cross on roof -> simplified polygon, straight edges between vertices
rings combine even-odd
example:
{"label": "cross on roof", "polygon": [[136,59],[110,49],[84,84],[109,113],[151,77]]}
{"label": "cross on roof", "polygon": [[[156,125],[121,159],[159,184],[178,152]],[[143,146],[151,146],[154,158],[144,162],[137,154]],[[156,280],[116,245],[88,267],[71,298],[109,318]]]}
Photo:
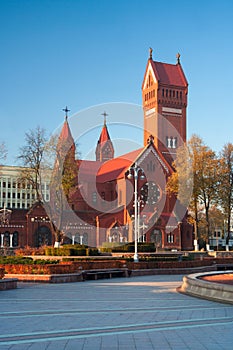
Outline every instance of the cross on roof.
{"label": "cross on roof", "polygon": [[67,121],[68,113],[70,111],[67,106],[65,106],[67,107],[62,110],[65,112],[65,118]]}
{"label": "cross on roof", "polygon": [[108,115],[104,110],[104,113],[100,114],[104,116],[104,125],[106,125],[106,116],[108,116]]}

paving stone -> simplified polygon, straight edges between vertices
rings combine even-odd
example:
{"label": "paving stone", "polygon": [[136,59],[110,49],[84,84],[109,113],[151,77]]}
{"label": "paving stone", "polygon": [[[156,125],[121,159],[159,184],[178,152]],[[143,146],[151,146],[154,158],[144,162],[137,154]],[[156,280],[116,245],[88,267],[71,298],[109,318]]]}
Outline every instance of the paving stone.
{"label": "paving stone", "polygon": [[51,284],[39,284],[19,283],[19,288],[12,290],[1,291],[0,307],[1,311],[0,316],[1,331],[0,336],[0,350],[122,350],[228,350],[232,350],[232,338],[233,306],[225,304],[195,298],[177,293],[176,289],[182,282],[182,276],[176,275],[154,275],[126,278],[116,278],[109,280],[87,281],[83,283]]}

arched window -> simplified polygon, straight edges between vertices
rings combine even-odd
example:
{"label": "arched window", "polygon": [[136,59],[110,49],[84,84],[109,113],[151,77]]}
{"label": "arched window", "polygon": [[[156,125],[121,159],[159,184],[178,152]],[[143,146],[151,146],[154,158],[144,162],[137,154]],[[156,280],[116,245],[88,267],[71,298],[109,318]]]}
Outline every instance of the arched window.
{"label": "arched window", "polygon": [[18,240],[19,238],[19,234],[16,230],[13,234],[13,247],[17,247],[19,244]]}
{"label": "arched window", "polygon": [[150,237],[150,241],[155,243],[156,248],[158,248],[162,246],[162,234],[161,230],[154,229],[151,234]]}
{"label": "arched window", "polygon": [[172,148],[177,148],[177,137],[173,137],[172,140]]}
{"label": "arched window", "polygon": [[[52,243],[52,235],[50,230],[47,226],[41,225],[43,226],[38,226],[38,227],[35,233],[35,246],[40,247],[40,246],[51,245]],[[39,222],[38,223],[39,225]]]}
{"label": "arched window", "polygon": [[174,243],[174,235],[172,233],[168,233],[170,234],[167,234],[167,243]]}
{"label": "arched window", "polygon": [[88,245],[88,235],[89,234],[85,233],[83,235],[83,244]]}
{"label": "arched window", "polygon": [[3,246],[5,247],[9,247],[10,245],[10,232],[6,231],[4,234]]}
{"label": "arched window", "polygon": [[77,244],[88,245],[88,234],[84,232],[85,233],[81,233],[79,232],[75,234],[75,241]]}

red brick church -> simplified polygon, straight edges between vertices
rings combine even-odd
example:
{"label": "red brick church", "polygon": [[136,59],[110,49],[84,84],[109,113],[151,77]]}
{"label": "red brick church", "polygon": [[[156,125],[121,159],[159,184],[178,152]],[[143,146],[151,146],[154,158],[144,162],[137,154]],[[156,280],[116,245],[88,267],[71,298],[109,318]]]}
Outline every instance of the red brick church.
{"label": "red brick church", "polygon": [[[77,168],[77,179],[68,204],[62,215],[62,223],[63,243],[81,243],[99,247],[105,242],[116,242],[121,243],[134,241],[136,231],[138,241],[145,242],[154,242],[157,248],[170,250],[175,249],[192,249],[193,245],[192,227],[187,221],[187,210],[180,205],[175,196],[169,197],[166,192],[166,181],[173,171],[172,164],[176,156],[176,151],[186,140],[186,116],[188,84],[180,63],[180,57],[178,53],[176,64],[171,64],[153,61],[151,49],[142,85],[142,93],[144,116],[144,146],[129,153],[114,158],[114,148],[105,119],[96,147],[96,160],[75,160],[75,145],[67,118],[62,128],[59,139],[59,144],[70,144],[69,148]],[[30,245],[35,246],[54,243],[55,239],[51,234],[49,216],[37,202],[24,216],[23,229],[18,234],[18,246]],[[42,220],[32,220],[36,217]],[[34,216],[37,210],[39,215]]]}

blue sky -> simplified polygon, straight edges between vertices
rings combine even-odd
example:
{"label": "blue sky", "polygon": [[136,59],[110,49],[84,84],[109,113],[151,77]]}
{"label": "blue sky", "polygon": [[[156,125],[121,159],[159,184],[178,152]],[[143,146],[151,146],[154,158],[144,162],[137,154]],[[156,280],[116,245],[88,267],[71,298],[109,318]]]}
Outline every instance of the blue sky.
{"label": "blue sky", "polygon": [[[108,110],[108,102],[127,103],[141,106],[141,85],[148,57],[148,48],[153,47],[153,59],[169,63],[176,63],[176,53],[180,52],[182,65],[189,83],[188,130],[188,137],[195,133],[202,137],[206,144],[216,151],[220,151],[224,144],[233,141],[233,116],[231,103],[233,99],[233,3],[229,0],[218,1],[212,0],[193,1],[121,0],[114,1],[108,0],[0,0],[0,99],[1,133],[0,140],[5,142],[9,152],[6,164],[14,164],[19,147],[23,145],[25,132],[39,125],[45,128],[51,134],[64,120],[63,108],[67,105],[71,110],[70,116],[77,115],[76,129],[86,121],[83,113],[76,113],[96,105],[106,104],[91,113],[96,132],[88,140],[79,142],[82,154],[86,152],[84,144],[88,142],[95,146],[102,122],[101,111]],[[107,119],[111,122],[111,114]],[[114,116],[115,123],[118,117]],[[109,130],[111,135],[111,124]]]}

